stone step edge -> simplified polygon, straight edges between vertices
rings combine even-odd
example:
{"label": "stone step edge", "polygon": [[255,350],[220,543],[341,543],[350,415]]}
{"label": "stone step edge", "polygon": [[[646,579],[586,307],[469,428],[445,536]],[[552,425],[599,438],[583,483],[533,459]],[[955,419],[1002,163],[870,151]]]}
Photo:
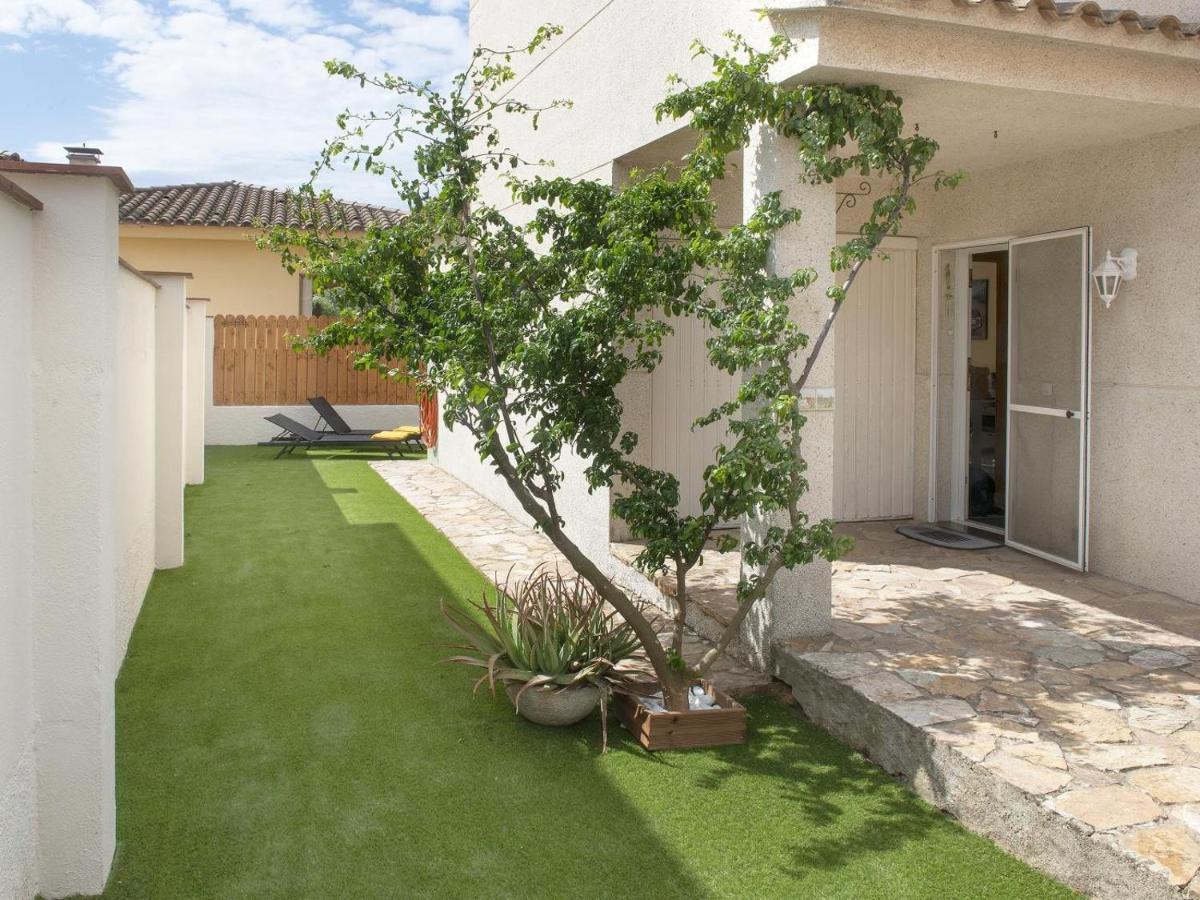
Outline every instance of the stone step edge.
{"label": "stone step edge", "polygon": [[1110,900],[1177,900],[1184,895],[1162,876],[1133,860],[1099,834],[1095,837],[1056,812],[1046,809],[1032,796],[867,697],[799,656],[803,651],[780,644],[775,647],[774,675],[792,687],[792,696],[810,720],[863,755],[890,774],[901,778],[923,799],[953,816],[971,831],[984,836],[1018,858],[1085,895]]}

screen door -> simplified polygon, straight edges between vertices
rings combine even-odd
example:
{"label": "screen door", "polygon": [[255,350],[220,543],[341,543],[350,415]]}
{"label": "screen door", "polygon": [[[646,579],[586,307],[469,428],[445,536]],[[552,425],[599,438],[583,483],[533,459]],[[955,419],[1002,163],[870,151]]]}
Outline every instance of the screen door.
{"label": "screen door", "polygon": [[1006,541],[1012,546],[1079,569],[1085,568],[1089,357],[1089,311],[1090,229],[1085,228],[1015,239],[1010,245],[1007,497]]}

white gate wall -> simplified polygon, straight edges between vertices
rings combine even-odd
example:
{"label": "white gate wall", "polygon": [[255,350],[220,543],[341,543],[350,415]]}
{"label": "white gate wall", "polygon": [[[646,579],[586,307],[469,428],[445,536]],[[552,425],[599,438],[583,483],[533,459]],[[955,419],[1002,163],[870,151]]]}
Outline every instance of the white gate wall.
{"label": "white gate wall", "polygon": [[705,468],[713,462],[716,446],[726,438],[726,429],[721,422],[694,431],[691,427],[696,418],[708,412],[716,405],[736,395],[739,379],[716,369],[708,362],[704,343],[706,327],[690,317],[670,320],[675,332],[664,341],[663,358],[651,377],[651,432],[650,465],[654,468],[674,473],[680,480],[680,512],[688,516],[701,513],[699,498]]}
{"label": "white gate wall", "polygon": [[874,258],[861,271],[835,324],[835,448],[833,508],[836,520],[847,521],[909,517],[913,511],[916,250],[903,245],[889,245],[886,258]]}

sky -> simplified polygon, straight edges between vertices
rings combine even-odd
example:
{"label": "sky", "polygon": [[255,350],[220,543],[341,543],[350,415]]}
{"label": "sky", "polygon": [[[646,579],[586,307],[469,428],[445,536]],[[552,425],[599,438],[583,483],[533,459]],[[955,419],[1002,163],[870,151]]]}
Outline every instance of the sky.
{"label": "sky", "polygon": [[[289,188],[304,182],[325,140],[335,134],[335,115],[346,107],[361,111],[380,107],[357,84],[328,77],[322,63],[330,57],[347,60],[372,73],[385,71],[443,84],[468,58],[466,0],[0,0],[0,150],[15,151],[28,160],[65,162],[64,145],[85,142],[104,151],[103,163],[123,167],[137,186],[227,180]],[[345,198],[398,206],[384,178],[341,171],[318,182]]]}

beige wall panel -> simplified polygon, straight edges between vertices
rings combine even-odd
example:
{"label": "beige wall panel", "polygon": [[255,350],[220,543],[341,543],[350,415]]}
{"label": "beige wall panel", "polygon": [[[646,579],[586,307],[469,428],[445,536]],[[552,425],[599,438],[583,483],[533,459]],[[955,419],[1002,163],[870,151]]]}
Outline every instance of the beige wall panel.
{"label": "beige wall panel", "polygon": [[[1200,601],[1192,562],[1200,539],[1200,480],[1195,473],[1200,454],[1200,317],[1197,313],[1196,271],[1200,270],[1200,251],[1193,236],[1200,196],[1193,174],[1200,168],[1200,129],[1192,128],[1088,152],[1048,157],[1023,165],[973,173],[958,189],[925,198],[923,238],[918,269],[918,367],[928,367],[930,358],[930,246],[941,243],[1042,233],[1088,224],[1094,228],[1093,255],[1129,246],[1139,250],[1139,279],[1125,284],[1110,310],[1093,298],[1091,391],[1090,570]],[[917,429],[916,506],[920,515],[927,497],[928,429],[924,423]],[[952,337],[942,308],[939,359],[947,360]],[[948,402],[948,370],[941,369],[940,394]],[[948,456],[939,453],[939,474],[948,471]],[[943,403],[938,418],[949,414]]]}
{"label": "beige wall panel", "polygon": [[[209,315],[229,314],[256,315],[297,315],[300,307],[299,275],[288,275],[275,254],[257,249],[252,240],[237,229],[220,229],[229,233],[227,240],[198,237],[156,237],[140,236],[137,228],[122,226],[120,240],[121,256],[142,271],[179,271],[192,273],[193,278],[188,287],[190,296],[210,298]],[[155,228],[155,232],[172,232],[170,228]]]}
{"label": "beige wall panel", "polygon": [[906,517],[912,515],[915,354],[916,250],[894,250],[863,267],[835,324],[835,445],[833,515],[840,521]]}

